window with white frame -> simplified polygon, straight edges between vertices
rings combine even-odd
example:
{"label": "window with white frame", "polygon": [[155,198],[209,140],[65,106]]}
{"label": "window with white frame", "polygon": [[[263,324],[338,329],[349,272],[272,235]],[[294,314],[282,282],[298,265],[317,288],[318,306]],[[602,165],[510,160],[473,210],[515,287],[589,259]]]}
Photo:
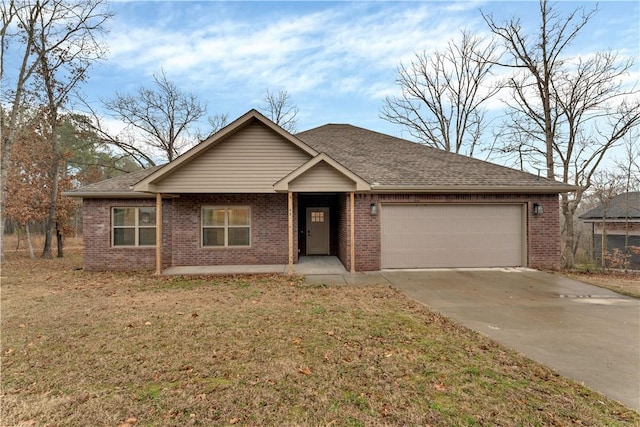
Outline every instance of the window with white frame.
{"label": "window with white frame", "polygon": [[156,242],[156,207],[114,207],[112,210],[112,238],[113,246],[128,246],[132,247],[143,246],[155,246]]}
{"label": "window with white frame", "polygon": [[202,247],[233,247],[250,246],[250,237],[251,231],[250,218],[251,216],[249,207],[202,207]]}

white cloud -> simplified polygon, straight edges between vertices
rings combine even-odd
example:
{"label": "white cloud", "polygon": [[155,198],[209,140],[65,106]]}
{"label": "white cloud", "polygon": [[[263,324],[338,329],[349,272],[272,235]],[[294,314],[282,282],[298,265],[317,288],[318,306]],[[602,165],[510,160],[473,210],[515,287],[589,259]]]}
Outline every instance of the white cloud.
{"label": "white cloud", "polygon": [[353,91],[355,87],[344,82],[362,82],[363,76],[381,70],[394,70],[398,62],[420,49],[442,45],[462,21],[437,19],[438,10],[433,3],[420,3],[399,7],[388,5],[371,13],[369,4],[342,5],[305,14],[286,13],[279,19],[267,22],[254,18],[250,20],[214,22],[196,29],[175,25],[171,27],[151,26],[133,28],[122,22],[111,40],[111,61],[123,69],[142,70],[147,76],[163,67],[170,76],[178,75],[194,81],[201,85],[226,85],[240,80],[251,81],[260,86],[270,85],[285,86],[292,92],[311,90],[327,85],[338,87],[342,90]]}
{"label": "white cloud", "polygon": [[[183,89],[197,93],[203,101],[209,101],[210,114],[229,112],[231,120],[251,108],[258,107],[265,90],[286,89],[300,109],[299,128],[303,129],[330,121],[349,121],[348,116],[368,125],[376,120],[384,97],[399,94],[395,82],[397,64],[411,62],[416,52],[442,50],[450,39],[458,37],[460,28],[487,35],[486,26],[478,12],[480,8],[495,15],[497,22],[520,14],[527,28],[536,29],[535,3],[528,2],[434,1],[404,2],[288,2],[276,3],[254,2],[169,2],[113,4],[123,12],[116,20],[108,42],[112,48],[108,66],[122,90],[149,84],[150,76],[162,69]],[[624,24],[629,18],[621,17],[616,30],[607,25],[617,13],[604,2],[601,7],[608,15],[584,34],[588,43],[576,45],[574,52],[591,51],[594,38],[603,39],[614,30],[626,40],[636,35],[636,44],[628,45],[609,38],[609,43],[620,48],[624,56],[635,50],[637,55],[637,24],[633,29]],[[496,113],[504,106],[497,96],[486,107]],[[495,69],[496,79],[507,71]],[[638,80],[636,68],[629,81]],[[599,27],[608,30],[596,37]],[[560,3],[563,7],[573,9],[573,5]],[[101,76],[101,83],[109,78]]]}

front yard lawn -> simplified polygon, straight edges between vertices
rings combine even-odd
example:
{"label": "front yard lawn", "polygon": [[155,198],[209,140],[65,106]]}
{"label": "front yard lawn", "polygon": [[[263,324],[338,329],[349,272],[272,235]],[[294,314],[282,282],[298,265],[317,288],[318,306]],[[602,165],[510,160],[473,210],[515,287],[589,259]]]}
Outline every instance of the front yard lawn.
{"label": "front yard lawn", "polygon": [[614,271],[608,272],[585,272],[575,271],[564,273],[570,278],[611,290],[624,295],[640,298],[640,272],[631,270],[627,272]]}
{"label": "front yard lawn", "polygon": [[2,389],[1,422],[2,426],[109,426],[262,425],[356,426],[591,425],[639,425],[640,415],[417,304],[389,287],[305,287],[300,279],[281,276],[191,277],[155,277],[148,273],[93,273],[73,270],[80,265],[80,254],[75,252],[62,259],[32,261],[19,254],[8,254],[2,269],[1,321]]}

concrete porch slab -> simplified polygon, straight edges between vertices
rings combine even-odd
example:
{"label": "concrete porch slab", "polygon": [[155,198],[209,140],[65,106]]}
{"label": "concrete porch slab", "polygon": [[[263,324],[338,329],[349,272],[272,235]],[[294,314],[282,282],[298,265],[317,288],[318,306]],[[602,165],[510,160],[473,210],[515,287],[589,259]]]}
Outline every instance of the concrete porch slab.
{"label": "concrete porch slab", "polygon": [[240,274],[269,274],[271,273],[282,274],[286,272],[286,265],[274,264],[276,265],[239,265],[217,266],[189,266],[171,267],[163,270],[162,275],[217,275]]}
{"label": "concrete porch slab", "polygon": [[302,275],[337,275],[346,274],[347,272],[345,268],[338,258],[334,256],[303,256],[299,258],[298,263],[294,264],[294,273]]}
{"label": "concrete porch slab", "polygon": [[[236,265],[214,266],[188,266],[170,267],[162,271],[164,275],[216,275],[239,274],[271,274],[269,273],[283,274],[287,273],[287,264],[273,264],[271,265]],[[347,274],[347,271],[337,257],[331,256],[302,256],[294,266],[293,274],[306,275],[338,275]]]}

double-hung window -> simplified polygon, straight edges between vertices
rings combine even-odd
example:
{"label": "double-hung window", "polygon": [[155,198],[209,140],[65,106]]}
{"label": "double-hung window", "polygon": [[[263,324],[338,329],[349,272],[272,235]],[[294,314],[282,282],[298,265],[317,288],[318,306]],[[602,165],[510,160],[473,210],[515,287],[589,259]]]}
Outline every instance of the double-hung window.
{"label": "double-hung window", "polygon": [[251,224],[250,207],[202,207],[202,247],[245,247],[250,246]]}
{"label": "double-hung window", "polygon": [[141,246],[155,246],[156,242],[156,207],[114,207],[112,210],[112,238],[113,246],[130,246],[134,247]]}

